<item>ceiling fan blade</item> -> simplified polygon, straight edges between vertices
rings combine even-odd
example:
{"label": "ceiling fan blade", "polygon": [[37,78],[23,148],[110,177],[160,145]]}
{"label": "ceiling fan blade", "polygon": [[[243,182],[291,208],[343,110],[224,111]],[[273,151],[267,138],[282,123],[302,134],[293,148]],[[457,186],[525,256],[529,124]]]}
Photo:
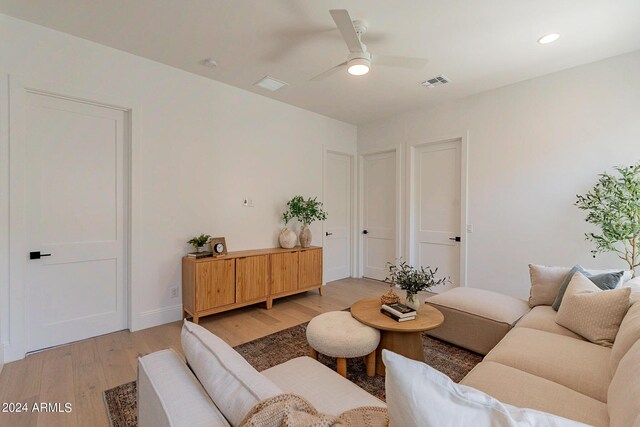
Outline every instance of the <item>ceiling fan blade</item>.
{"label": "ceiling fan blade", "polygon": [[372,62],[376,65],[395,67],[399,68],[414,69],[423,69],[428,62],[428,60],[424,58],[404,57],[400,56],[380,55],[372,55]]}
{"label": "ceiling fan blade", "polygon": [[348,11],[344,9],[331,9],[330,13],[337,27],[340,31],[345,42],[350,52],[363,52],[364,50],[362,43],[359,38]]}
{"label": "ceiling fan blade", "polygon": [[340,64],[339,64],[334,67],[333,67],[328,70],[321,73],[310,79],[310,81],[319,81],[324,79],[338,72],[346,67],[347,63],[348,62],[344,62]]}

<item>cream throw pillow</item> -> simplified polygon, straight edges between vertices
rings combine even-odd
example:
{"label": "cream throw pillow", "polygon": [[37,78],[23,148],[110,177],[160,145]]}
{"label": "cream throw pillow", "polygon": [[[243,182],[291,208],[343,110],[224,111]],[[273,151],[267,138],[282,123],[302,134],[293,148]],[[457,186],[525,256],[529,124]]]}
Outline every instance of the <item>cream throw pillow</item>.
{"label": "cream throw pillow", "polygon": [[628,287],[604,291],[600,289],[583,274],[578,272],[574,275],[569,284],[555,319],[556,323],[584,337],[594,343],[608,347],[612,346],[622,321],[629,307],[629,298],[631,291]]}
{"label": "cream throw pillow", "polygon": [[568,267],[555,267],[529,264],[530,277],[531,283],[529,302],[530,307],[534,307],[540,305],[552,305],[557,297],[560,288],[565,278],[572,268]]}

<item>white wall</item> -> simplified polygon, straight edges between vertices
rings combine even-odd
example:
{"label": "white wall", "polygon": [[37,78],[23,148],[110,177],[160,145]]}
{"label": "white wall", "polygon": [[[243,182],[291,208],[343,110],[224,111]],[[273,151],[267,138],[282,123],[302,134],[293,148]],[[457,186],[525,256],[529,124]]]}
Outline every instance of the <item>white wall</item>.
{"label": "white wall", "polygon": [[[98,100],[103,96],[113,99],[129,100],[137,123],[134,127],[133,204],[134,213],[132,267],[132,328],[139,329],[179,319],[181,315],[181,300],[170,298],[170,288],[181,284],[181,258],[190,248],[185,242],[194,235],[204,233],[225,237],[230,250],[277,246],[279,216],[287,200],[296,194],[322,197],[323,147],[356,153],[356,127],[167,66],[42,27],[0,15],[0,71],[3,75],[0,95],[6,95],[7,75],[19,75],[30,81],[45,81],[64,90],[67,86]],[[7,140],[0,137],[0,195],[2,199],[0,211],[0,290],[2,298],[2,336],[4,344],[11,344],[7,298],[9,288],[7,269]],[[7,96],[2,96],[0,107],[0,130],[6,129]],[[321,244],[321,223],[312,225],[315,244]],[[253,198],[255,208],[245,208],[240,205],[244,196]]]}
{"label": "white wall", "polygon": [[364,152],[395,145],[408,145],[439,140],[442,136],[469,133],[468,171],[468,222],[474,225],[474,233],[468,235],[467,285],[501,292],[527,298],[529,289],[528,264],[572,265],[579,263],[586,266],[624,268],[626,263],[610,255],[590,257],[591,244],[584,240],[583,233],[590,230],[583,213],[573,205],[576,194],[588,191],[595,183],[598,174],[616,165],[625,165],[640,161],[640,51],[500,88],[460,100],[438,108],[413,111],[386,120],[358,126],[358,151]]}

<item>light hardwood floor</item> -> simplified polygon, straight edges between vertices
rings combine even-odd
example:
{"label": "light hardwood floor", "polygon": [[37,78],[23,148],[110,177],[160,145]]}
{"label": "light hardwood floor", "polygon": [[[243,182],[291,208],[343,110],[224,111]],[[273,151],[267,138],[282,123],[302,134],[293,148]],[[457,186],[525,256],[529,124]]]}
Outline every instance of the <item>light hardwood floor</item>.
{"label": "light hardwood floor", "polygon": [[[30,409],[35,402],[70,402],[74,410],[70,413],[32,413],[8,414],[0,412],[0,426],[109,426],[102,394],[105,390],[136,379],[136,357],[167,348],[173,348],[181,354],[180,339],[181,321],[135,332],[122,331],[82,341],[33,354],[22,360],[6,364],[0,374],[0,402],[27,403]],[[345,279],[325,285],[323,297],[314,291],[274,301],[273,309],[265,310],[262,305],[243,308],[202,318],[200,324],[234,346],[244,343],[307,321],[320,313],[347,308],[354,302],[363,298],[380,295],[389,287],[385,283],[364,279]]]}

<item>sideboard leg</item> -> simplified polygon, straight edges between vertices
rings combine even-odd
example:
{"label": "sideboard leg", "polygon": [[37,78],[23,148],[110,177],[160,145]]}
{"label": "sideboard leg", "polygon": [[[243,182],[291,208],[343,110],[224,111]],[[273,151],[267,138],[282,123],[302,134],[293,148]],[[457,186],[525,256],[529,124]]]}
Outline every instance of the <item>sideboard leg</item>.
{"label": "sideboard leg", "polygon": [[323,294],[323,287],[321,284],[320,287],[318,289],[319,295],[322,296]]}
{"label": "sideboard leg", "polygon": [[266,309],[271,309],[273,305],[273,300],[272,298],[268,298],[266,302],[265,301],[266,307]]}

